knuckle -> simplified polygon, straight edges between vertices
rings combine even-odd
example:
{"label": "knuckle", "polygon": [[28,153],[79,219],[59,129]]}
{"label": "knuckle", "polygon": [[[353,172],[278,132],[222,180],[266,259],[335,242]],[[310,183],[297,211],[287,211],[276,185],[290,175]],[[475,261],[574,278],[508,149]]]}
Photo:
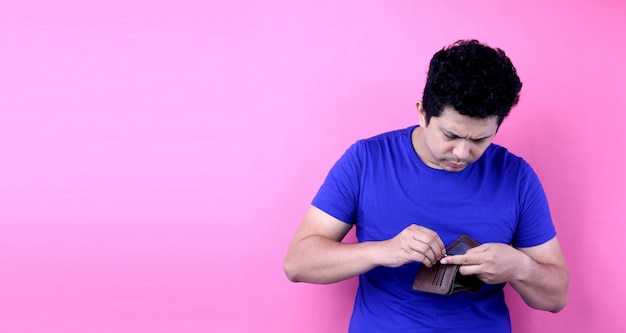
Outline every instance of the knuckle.
{"label": "knuckle", "polygon": [[436,239],[436,237],[434,235],[430,234],[426,234],[425,238],[426,238],[427,243],[434,243]]}

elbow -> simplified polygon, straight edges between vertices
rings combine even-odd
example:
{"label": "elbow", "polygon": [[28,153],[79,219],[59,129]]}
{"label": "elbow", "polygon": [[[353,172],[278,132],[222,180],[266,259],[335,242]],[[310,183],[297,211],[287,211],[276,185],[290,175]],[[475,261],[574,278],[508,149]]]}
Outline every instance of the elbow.
{"label": "elbow", "polygon": [[567,304],[568,300],[567,295],[558,299],[547,302],[534,302],[527,300],[524,301],[528,306],[536,310],[547,311],[553,313],[557,313],[564,309]]}
{"label": "elbow", "polygon": [[557,299],[553,302],[553,306],[549,309],[547,310],[553,313],[557,313],[564,309],[566,306],[568,302],[569,298],[568,292],[569,286],[569,274],[567,271],[565,274],[565,279],[562,284],[561,286],[562,288]]}
{"label": "elbow", "polygon": [[530,300],[524,299],[527,305],[537,310],[547,311],[553,313],[557,313],[563,310],[566,306],[568,302],[568,292],[566,288],[555,294],[551,297],[541,300]]}
{"label": "elbow", "polygon": [[553,313],[557,313],[564,309],[568,302],[568,296],[566,292],[565,294],[559,301],[555,302],[551,308],[547,309],[548,311]]}
{"label": "elbow", "polygon": [[535,309],[547,311],[553,313],[557,313],[564,309],[567,303],[567,301],[564,302],[556,303],[548,307],[542,308],[537,308]]}
{"label": "elbow", "polygon": [[311,268],[305,266],[300,262],[296,260],[292,260],[286,259],[283,263],[283,270],[285,274],[289,281],[296,283],[301,282],[307,283],[322,284],[326,284],[334,282],[333,280],[328,280],[315,274]]}
{"label": "elbow", "polygon": [[299,275],[298,271],[293,263],[287,258],[286,258],[283,263],[283,270],[287,278],[292,282],[300,282],[302,281]]}

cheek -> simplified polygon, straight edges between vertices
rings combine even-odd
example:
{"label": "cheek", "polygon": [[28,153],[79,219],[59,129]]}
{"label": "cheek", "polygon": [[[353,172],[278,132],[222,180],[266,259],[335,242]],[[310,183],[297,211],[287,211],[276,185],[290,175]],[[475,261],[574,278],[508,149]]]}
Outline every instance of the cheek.
{"label": "cheek", "polygon": [[449,149],[447,144],[439,140],[434,139],[436,140],[429,140],[428,145],[429,148],[432,154],[437,157],[442,155],[446,153]]}
{"label": "cheek", "polygon": [[438,148],[441,153],[443,153],[448,154],[454,151],[455,147],[455,143],[454,141],[446,140],[442,140],[440,141],[439,142]]}
{"label": "cheek", "polygon": [[453,158],[455,145],[447,142],[440,142],[438,146],[436,146],[434,152],[433,150],[433,154],[438,158],[436,159],[446,159]]}
{"label": "cheek", "polygon": [[474,160],[478,159],[485,151],[488,146],[488,145],[486,146],[474,146],[470,151],[471,155]]}

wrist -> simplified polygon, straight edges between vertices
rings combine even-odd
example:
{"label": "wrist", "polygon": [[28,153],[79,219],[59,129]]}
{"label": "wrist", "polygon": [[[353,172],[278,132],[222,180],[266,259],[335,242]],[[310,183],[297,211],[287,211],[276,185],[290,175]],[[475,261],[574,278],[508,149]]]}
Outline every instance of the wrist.
{"label": "wrist", "polygon": [[520,259],[516,267],[516,271],[514,275],[514,280],[519,281],[526,281],[534,269],[536,262],[530,257],[521,251],[517,250]]}
{"label": "wrist", "polygon": [[384,253],[384,248],[383,241],[372,241],[370,242],[363,242],[364,250],[363,252],[366,257],[366,259],[373,267],[384,266],[385,264],[386,257]]}

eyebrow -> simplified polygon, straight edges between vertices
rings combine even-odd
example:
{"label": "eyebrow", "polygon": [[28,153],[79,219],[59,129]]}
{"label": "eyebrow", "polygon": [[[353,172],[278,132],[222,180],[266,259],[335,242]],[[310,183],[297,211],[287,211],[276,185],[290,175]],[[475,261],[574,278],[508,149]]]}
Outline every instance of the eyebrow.
{"label": "eyebrow", "polygon": [[[449,137],[456,138],[465,138],[465,137],[460,136],[457,134],[449,130],[443,129],[441,129],[444,134]],[[468,139],[474,141],[482,141],[492,136],[494,134],[490,134],[488,135],[483,137],[475,138],[467,138]]]}

